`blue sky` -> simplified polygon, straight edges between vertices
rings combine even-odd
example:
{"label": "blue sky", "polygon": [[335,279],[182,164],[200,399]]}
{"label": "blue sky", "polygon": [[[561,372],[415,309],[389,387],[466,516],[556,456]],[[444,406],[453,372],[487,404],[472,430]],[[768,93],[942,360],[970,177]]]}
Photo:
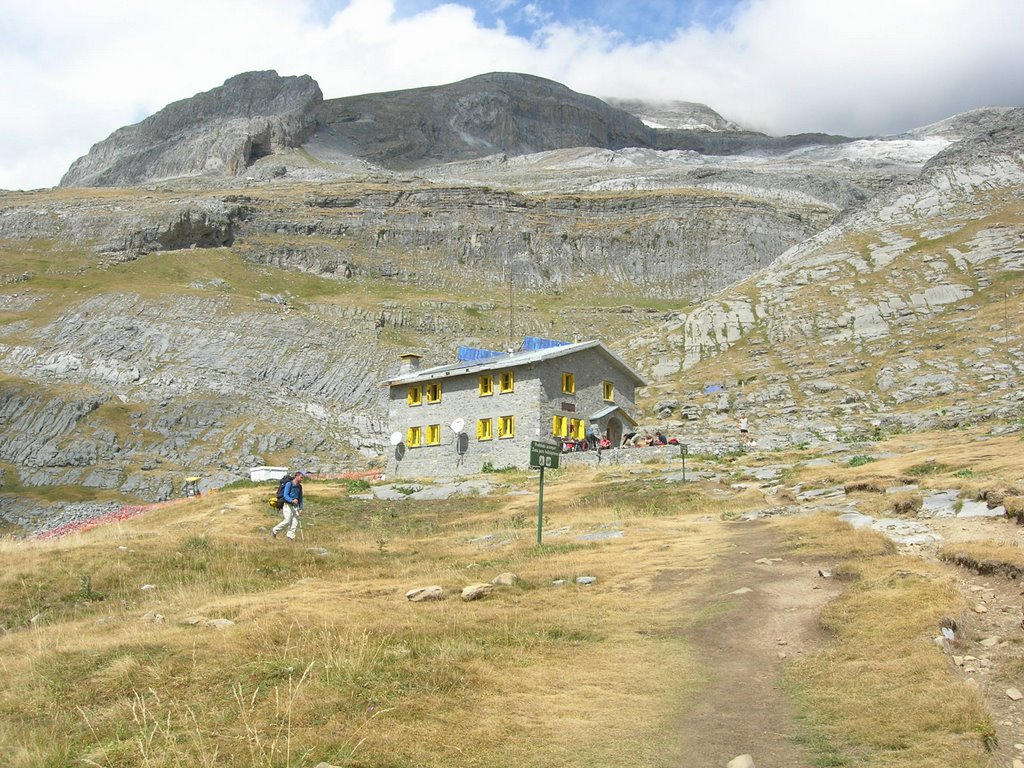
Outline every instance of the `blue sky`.
{"label": "blue sky", "polygon": [[0,189],[55,186],[71,163],[116,129],[138,121],[172,102],[211,89],[240,72],[273,69],[283,75],[310,74],[319,84],[326,98],[443,84],[491,71],[521,72],[545,77],[592,96],[702,102],[742,126],[775,135],[818,131],[856,136],[897,134],[981,106],[1024,106],[1024,0],[596,0],[288,0],[177,0],[173,3],[142,3],[137,0],[0,0]]}
{"label": "blue sky", "polygon": [[[604,0],[600,2],[588,2],[581,0],[535,0],[531,2],[512,0],[475,0],[459,3],[473,9],[476,19],[483,25],[490,27],[502,25],[511,34],[528,39],[533,39],[554,24],[572,27],[598,27],[614,32],[618,39],[632,42],[669,40],[679,29],[699,25],[715,29],[727,21],[740,0]],[[396,16],[404,19],[445,4],[439,0],[398,0],[395,4]]]}

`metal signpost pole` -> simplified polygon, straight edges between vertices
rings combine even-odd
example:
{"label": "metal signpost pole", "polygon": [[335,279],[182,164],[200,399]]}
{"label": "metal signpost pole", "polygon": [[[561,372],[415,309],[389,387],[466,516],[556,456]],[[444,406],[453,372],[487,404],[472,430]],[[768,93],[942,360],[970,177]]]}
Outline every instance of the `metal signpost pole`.
{"label": "metal signpost pole", "polygon": [[541,465],[540,470],[538,505],[537,534],[537,545],[540,546],[542,542],[543,508],[544,471],[546,470]]}
{"label": "metal signpost pole", "polygon": [[530,445],[530,459],[529,466],[540,469],[539,491],[538,500],[537,543],[539,547],[542,543],[543,511],[543,493],[545,468],[559,469],[559,448],[555,445],[536,441],[532,441]]}
{"label": "metal signpost pole", "polygon": [[688,447],[687,444],[680,444],[680,453],[682,461],[682,482],[686,482],[685,471],[685,461]]}

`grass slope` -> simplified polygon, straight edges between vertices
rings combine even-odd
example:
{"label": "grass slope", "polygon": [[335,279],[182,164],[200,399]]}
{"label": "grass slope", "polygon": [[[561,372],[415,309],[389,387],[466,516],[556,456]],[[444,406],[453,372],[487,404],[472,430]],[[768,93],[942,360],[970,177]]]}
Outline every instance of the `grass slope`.
{"label": "grass slope", "polygon": [[[692,644],[701,617],[742,610],[733,597],[707,595],[718,555],[729,549],[736,514],[763,504],[760,493],[712,483],[666,484],[653,465],[640,471],[568,469],[550,473],[545,491],[546,542],[535,545],[536,483],[526,472],[503,475],[501,490],[529,493],[433,501],[378,502],[351,496],[351,482],[311,482],[303,535],[296,544],[267,537],[275,518],[263,488],[240,488],[156,509],[142,517],[52,542],[0,545],[6,566],[0,578],[0,739],[8,766],[313,766],[322,761],[345,766],[618,766],[674,766],[688,761],[676,733],[715,676]],[[950,677],[947,660],[930,642],[939,616],[955,614],[962,602],[942,568],[905,564],[878,535],[857,532],[822,513],[773,522],[798,558],[829,558],[854,579],[825,612],[823,620],[835,639],[828,647],[788,666],[789,690],[805,717],[791,733],[818,765],[983,766],[992,729],[982,701]],[[459,589],[512,570],[520,580],[480,601],[462,602]],[[431,584],[445,587],[446,601],[414,604],[403,598],[407,589]],[[578,533],[622,531],[623,537],[585,543]],[[663,589],[666,573],[686,588]],[[849,480],[867,468],[834,471]],[[587,587],[574,582],[584,574],[598,579]],[[734,695],[720,706],[743,706]]]}

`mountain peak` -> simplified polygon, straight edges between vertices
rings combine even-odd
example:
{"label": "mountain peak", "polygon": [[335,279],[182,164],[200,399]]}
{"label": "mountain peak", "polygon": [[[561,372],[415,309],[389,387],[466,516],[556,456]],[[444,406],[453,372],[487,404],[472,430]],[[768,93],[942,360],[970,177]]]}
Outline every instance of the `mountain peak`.
{"label": "mountain peak", "polygon": [[283,148],[299,146],[309,136],[315,124],[316,110],[322,102],[322,92],[310,76],[282,77],[272,70],[242,73],[226,80],[222,86],[173,103],[137,124],[121,128],[93,147],[87,155],[75,161],[60,182],[60,186],[127,186],[157,179],[194,176],[210,172],[235,174],[259,157]]}
{"label": "mountain peak", "polygon": [[638,117],[649,127],[657,129],[689,130],[714,132],[733,131],[743,131],[742,126],[728,120],[705,104],[685,101],[651,101],[636,99],[626,99],[609,97],[604,99],[610,105],[628,112]]}
{"label": "mountain peak", "polygon": [[310,76],[282,77],[273,71],[243,73],[227,80],[222,86],[171,104],[137,124],[119,129],[72,164],[60,186],[125,186],[180,177],[228,177],[240,175],[260,158],[302,146],[328,176],[365,161],[396,172],[496,155],[513,156],[573,148],[685,150],[708,155],[731,155],[749,152],[778,153],[799,147],[849,141],[842,137],[815,135],[776,138],[742,130],[704,105],[685,102],[658,104],[622,100],[622,108],[539,76],[508,72],[490,72],[450,84],[324,100],[318,85]]}

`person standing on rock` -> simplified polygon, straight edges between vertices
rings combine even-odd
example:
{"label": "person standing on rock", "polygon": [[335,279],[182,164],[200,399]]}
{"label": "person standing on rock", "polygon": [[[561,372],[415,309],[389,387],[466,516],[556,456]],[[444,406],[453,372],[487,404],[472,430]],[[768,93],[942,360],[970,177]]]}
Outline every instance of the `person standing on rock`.
{"label": "person standing on rock", "polygon": [[738,423],[741,443],[744,448],[752,448],[756,447],[756,441],[749,435],[749,428],[747,416],[740,416]]}
{"label": "person standing on rock", "polygon": [[282,508],[283,520],[271,529],[272,538],[276,538],[278,533],[288,527],[286,537],[290,540],[296,539],[296,530],[299,524],[300,516],[303,507],[302,484],[304,476],[303,472],[296,472],[292,479],[285,484],[282,493],[283,503]]}

